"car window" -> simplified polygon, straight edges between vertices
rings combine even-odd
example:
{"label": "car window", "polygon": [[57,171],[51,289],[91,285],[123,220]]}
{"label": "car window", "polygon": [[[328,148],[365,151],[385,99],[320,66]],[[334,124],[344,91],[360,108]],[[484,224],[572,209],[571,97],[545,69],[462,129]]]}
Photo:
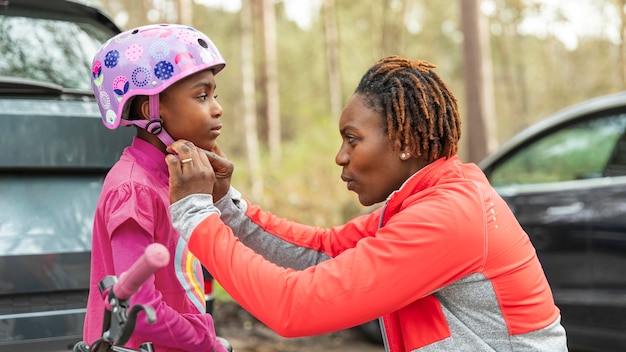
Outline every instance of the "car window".
{"label": "car window", "polygon": [[22,175],[21,174],[0,175],[0,227],[0,255],[25,255],[55,253],[67,253],[87,251],[91,249],[91,232],[94,212],[102,185],[104,175],[96,174],[79,175],[35,174]]}
{"label": "car window", "polygon": [[626,113],[594,118],[582,121],[554,131],[522,147],[496,166],[490,175],[490,181],[495,186],[505,186],[538,183],[558,182],[603,177],[609,161],[616,158],[611,158],[617,143],[623,135],[626,124]]}
{"label": "car window", "polygon": [[19,78],[24,78],[37,81],[53,83],[65,88],[85,90],[91,90],[89,77],[92,57],[100,46],[112,33],[94,24],[79,22],[72,22],[49,18],[34,18],[11,15],[7,16],[0,13],[0,58],[0,76]]}

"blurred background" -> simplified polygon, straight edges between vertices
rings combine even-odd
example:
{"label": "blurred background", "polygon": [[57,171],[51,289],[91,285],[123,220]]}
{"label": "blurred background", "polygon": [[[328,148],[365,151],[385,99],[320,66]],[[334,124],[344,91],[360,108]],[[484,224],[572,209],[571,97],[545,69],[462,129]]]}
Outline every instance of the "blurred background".
{"label": "blurred background", "polygon": [[341,170],[333,160],[341,142],[337,125],[343,105],[352,93],[363,73],[377,60],[388,55],[397,55],[429,61],[437,65],[436,71],[450,87],[458,99],[464,125],[460,155],[464,161],[477,162],[517,132],[553,112],[580,101],[626,89],[625,0],[468,0],[446,1],[418,0],[371,0],[351,1],[315,0],[89,0],[90,4],[98,6],[123,29],[154,23],[180,23],[190,25],[206,33],[215,43],[227,62],[227,68],[216,77],[218,98],[224,109],[222,134],[218,142],[236,167],[233,183],[248,198],[278,215],[316,226],[333,226],[365,211],[339,178]]}

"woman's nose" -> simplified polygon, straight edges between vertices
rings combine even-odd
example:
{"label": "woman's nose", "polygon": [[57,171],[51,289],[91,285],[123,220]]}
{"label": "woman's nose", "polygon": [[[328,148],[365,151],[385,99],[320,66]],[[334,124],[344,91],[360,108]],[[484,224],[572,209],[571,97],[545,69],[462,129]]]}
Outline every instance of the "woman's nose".
{"label": "woman's nose", "polygon": [[343,148],[340,148],[337,154],[336,153],[335,161],[337,165],[342,166],[346,165],[348,162],[349,158],[347,153],[343,151]]}

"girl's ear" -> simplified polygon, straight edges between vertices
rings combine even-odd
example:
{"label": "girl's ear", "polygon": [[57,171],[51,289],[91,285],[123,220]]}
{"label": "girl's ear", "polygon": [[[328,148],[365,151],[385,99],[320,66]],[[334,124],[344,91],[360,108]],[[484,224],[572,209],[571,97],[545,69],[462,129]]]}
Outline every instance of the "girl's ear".
{"label": "girl's ear", "polygon": [[132,120],[136,120],[149,119],[149,100],[147,96],[138,95],[132,98],[129,109],[128,114],[128,118]]}
{"label": "girl's ear", "polygon": [[148,120],[150,119],[150,114],[149,99],[145,98],[142,97],[142,99],[139,103],[139,107],[138,112],[140,116],[139,116],[141,119]]}

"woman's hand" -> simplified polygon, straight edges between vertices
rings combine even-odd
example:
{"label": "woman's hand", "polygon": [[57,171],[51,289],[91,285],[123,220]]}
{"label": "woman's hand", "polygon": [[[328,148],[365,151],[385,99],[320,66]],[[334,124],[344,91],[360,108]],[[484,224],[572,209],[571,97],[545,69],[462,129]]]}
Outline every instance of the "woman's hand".
{"label": "woman's hand", "polygon": [[214,202],[216,202],[226,194],[230,188],[232,175],[234,171],[234,164],[229,160],[227,158],[218,145],[216,144],[214,150],[207,152],[208,157],[216,177],[213,189],[213,194]]}
{"label": "woman's hand", "polygon": [[168,163],[170,195],[170,202],[173,203],[189,195],[199,193],[210,194],[213,192],[216,176],[207,152],[197,147],[190,142],[185,140],[178,140],[167,148],[168,152],[178,154],[178,157],[173,154],[166,155],[166,163]]}

